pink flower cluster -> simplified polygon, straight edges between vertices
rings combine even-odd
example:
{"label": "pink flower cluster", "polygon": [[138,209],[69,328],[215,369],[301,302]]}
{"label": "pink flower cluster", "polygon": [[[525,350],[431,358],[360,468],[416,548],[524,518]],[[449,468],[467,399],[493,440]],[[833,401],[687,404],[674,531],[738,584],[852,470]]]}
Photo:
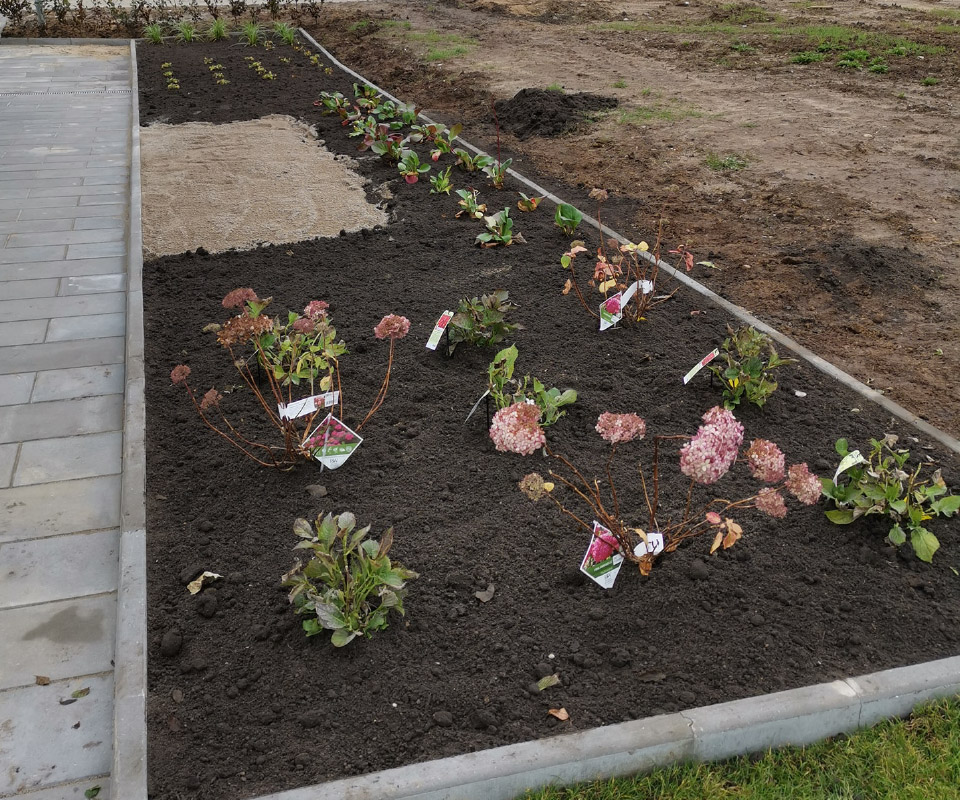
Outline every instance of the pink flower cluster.
{"label": "pink flower cluster", "polygon": [[779,482],[784,478],[785,470],[785,464],[784,455],[774,442],[756,438],[745,452],[748,466],[754,478],[769,483]]}
{"label": "pink flower cluster", "polygon": [[611,532],[594,530],[594,538],[588,550],[588,558],[595,564],[602,562],[609,558],[619,550],[619,544],[615,536]]}
{"label": "pink flower cluster", "polygon": [[383,317],[381,321],[374,329],[375,336],[379,339],[391,339],[395,340],[405,337],[409,331],[410,325],[410,321],[405,317],[392,314]]}
{"label": "pink flower cluster", "polygon": [[632,413],[616,414],[609,412],[605,412],[600,415],[595,429],[603,439],[613,444],[630,441],[636,438],[643,438],[646,431],[645,421],[636,414]]}
{"label": "pink flower cluster", "polygon": [[785,517],[787,513],[787,508],[783,498],[779,491],[769,487],[760,490],[754,502],[755,507],[760,511],[772,517],[780,519]]}
{"label": "pink flower cluster", "polygon": [[682,473],[699,483],[706,485],[714,483],[726,473],[735,461],[743,439],[743,426],[737,422],[732,413],[719,407],[714,407],[703,415],[703,419],[706,424],[699,427],[696,435],[680,450],[680,465]]}
{"label": "pink flower cluster", "polygon": [[820,480],[816,475],[810,472],[806,463],[801,463],[790,467],[787,474],[786,489],[804,505],[812,505],[818,502],[822,492]]}
{"label": "pink flower cluster", "polygon": [[332,419],[320,425],[314,433],[305,443],[305,448],[314,449],[326,446],[334,446],[351,443],[355,440],[356,436],[337,420]]}
{"label": "pink flower cluster", "polygon": [[519,402],[497,411],[493,418],[490,430],[490,436],[498,451],[529,455],[545,444],[545,435],[539,424],[540,410],[536,405]]}
{"label": "pink flower cluster", "polygon": [[293,322],[292,329],[298,333],[306,335],[313,333],[316,328],[316,325],[313,319],[309,317],[300,317]]}
{"label": "pink flower cluster", "polygon": [[252,288],[239,288],[231,291],[223,299],[222,304],[224,308],[237,308],[242,307],[248,302],[257,301],[258,297]]}
{"label": "pink flower cluster", "polygon": [[329,305],[326,301],[315,300],[308,303],[304,310],[304,314],[309,318],[315,321],[319,320],[327,316],[327,310],[329,309]]}
{"label": "pink flower cluster", "polygon": [[618,314],[621,310],[621,296],[618,294],[607,299],[604,304],[605,310],[611,314]]}
{"label": "pink flower cluster", "polygon": [[190,375],[191,369],[185,365],[177,365],[171,372],[170,377],[173,384],[177,384],[184,383]]}
{"label": "pink flower cluster", "polygon": [[210,407],[218,405],[222,399],[222,395],[214,388],[212,388],[206,392],[200,402],[200,409],[205,411],[209,409]]}

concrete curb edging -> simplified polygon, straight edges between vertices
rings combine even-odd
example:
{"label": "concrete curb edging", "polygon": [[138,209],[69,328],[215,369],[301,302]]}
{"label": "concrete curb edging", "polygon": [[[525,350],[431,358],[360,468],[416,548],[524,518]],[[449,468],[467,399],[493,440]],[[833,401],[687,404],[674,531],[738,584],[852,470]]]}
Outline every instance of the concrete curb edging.
{"label": "concrete curb edging", "polygon": [[255,800],[512,800],[527,790],[550,785],[565,785],[634,774],[684,761],[712,761],[788,745],[801,746],[842,733],[849,733],[890,717],[905,716],[919,703],[960,693],[960,656],[928,663],[670,714],[398,768],[259,797]]}
{"label": "concrete curb edging", "polygon": [[125,47],[130,40],[125,38],[58,38],[54,37],[36,38],[5,37],[0,39],[0,46],[38,46],[55,45],[59,46],[82,45],[98,45],[118,47]]}
{"label": "concrete curb edging", "polygon": [[[705,297],[745,324],[750,325],[766,334],[780,345],[788,349],[815,368],[883,408],[894,416],[914,426],[928,436],[955,453],[960,454],[960,440],[939,429],[827,361],[792,339],[751,314],[745,309],[727,300],[687,275],[661,260],[656,262],[659,268],[681,283]],[[298,32],[336,66],[397,103],[403,102],[345,65],[340,62],[302,28]],[[532,190],[538,196],[544,196],[555,204],[565,203],[562,199],[512,169],[507,169],[508,174]],[[628,243],[629,239],[584,213],[583,221],[622,244]],[[476,154],[488,154],[458,136],[458,141]],[[642,251],[640,255],[652,263],[656,261],[653,255]],[[421,113],[420,117],[428,123],[434,122]]]}
{"label": "concrete curb edging", "polygon": [[138,85],[135,42],[127,39],[131,62],[130,200],[127,235],[127,278],[123,463],[121,479],[121,524],[114,680],[114,724],[111,796],[120,800],[147,800],[146,669],[146,625],[145,400],[141,203]]}

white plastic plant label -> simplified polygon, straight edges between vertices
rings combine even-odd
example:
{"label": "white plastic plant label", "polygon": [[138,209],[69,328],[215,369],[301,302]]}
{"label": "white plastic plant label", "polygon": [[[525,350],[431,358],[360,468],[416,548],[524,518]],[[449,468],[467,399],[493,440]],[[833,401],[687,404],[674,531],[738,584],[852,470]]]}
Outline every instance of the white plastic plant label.
{"label": "white plastic plant label", "polygon": [[614,326],[622,319],[622,308],[623,304],[621,291],[612,295],[602,302],[599,307],[600,311],[600,321],[599,330],[602,331]]}
{"label": "white plastic plant label", "polygon": [[707,355],[686,374],[683,379],[683,385],[687,385],[697,373],[719,355],[719,349],[715,349]]}
{"label": "white plastic plant label", "polygon": [[330,413],[325,418],[310,435],[304,443],[304,448],[310,452],[311,457],[329,469],[335,469],[343,465],[362,443],[363,439]]}
{"label": "white plastic plant label", "polygon": [[664,542],[663,535],[658,532],[645,533],[646,541],[642,539],[634,549],[634,555],[638,556],[642,556],[646,554],[655,555],[663,552],[664,548]]}
{"label": "white plastic plant label", "polygon": [[442,336],[453,316],[453,311],[445,310],[437,322],[426,344],[426,348],[435,351]]}
{"label": "white plastic plant label", "polygon": [[837,485],[837,480],[842,473],[859,464],[864,464],[869,462],[861,454],[858,449],[847,454],[841,461],[834,476],[833,481],[834,485]]}
{"label": "white plastic plant label", "polygon": [[295,419],[312,414],[319,410],[334,407],[339,401],[339,390],[319,395],[314,395],[286,405],[278,404],[278,412],[281,419]]}
{"label": "white plastic plant label", "polygon": [[624,559],[619,550],[619,544],[613,534],[605,527],[594,521],[594,531],[588,548],[581,563],[580,570],[603,588],[607,589],[612,588],[622,565]]}

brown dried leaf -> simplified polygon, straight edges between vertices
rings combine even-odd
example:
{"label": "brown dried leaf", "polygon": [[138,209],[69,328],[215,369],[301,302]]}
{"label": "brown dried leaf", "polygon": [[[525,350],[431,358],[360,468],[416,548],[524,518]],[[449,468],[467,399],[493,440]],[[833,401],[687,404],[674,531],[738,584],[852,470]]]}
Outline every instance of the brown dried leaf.
{"label": "brown dried leaf", "polygon": [[723,538],[723,548],[726,549],[733,546],[741,537],[741,533],[729,530],[727,534]]}
{"label": "brown dried leaf", "polygon": [[36,685],[45,686],[50,684],[51,680],[48,676],[36,675],[35,678]]}
{"label": "brown dried leaf", "polygon": [[710,549],[710,553],[713,554],[721,545],[724,540],[724,535],[722,530],[718,531],[715,537]]}
{"label": "brown dried leaf", "polygon": [[174,715],[170,715],[167,719],[167,724],[170,731],[174,732],[178,732],[181,728],[181,724],[178,718]]}
{"label": "brown dried leaf", "polygon": [[728,531],[735,533],[739,537],[742,533],[742,528],[733,520],[727,517],[725,520]]}
{"label": "brown dried leaf", "polygon": [[569,719],[569,714],[564,707],[559,709],[549,709],[547,713],[561,721],[565,721]]}
{"label": "brown dried leaf", "polygon": [[572,282],[569,278],[565,282],[562,292],[563,295],[567,295],[572,289]]}

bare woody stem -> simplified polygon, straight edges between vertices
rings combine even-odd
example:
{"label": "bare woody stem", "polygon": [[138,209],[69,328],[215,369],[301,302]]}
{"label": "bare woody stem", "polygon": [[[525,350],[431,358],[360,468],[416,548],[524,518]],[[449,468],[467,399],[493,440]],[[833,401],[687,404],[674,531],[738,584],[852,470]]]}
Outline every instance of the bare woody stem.
{"label": "bare woody stem", "polygon": [[580,303],[594,318],[599,319],[599,315],[592,309],[586,301],[578,285],[573,263],[575,258],[571,258],[570,261],[569,268],[571,276],[571,285]]}
{"label": "bare woody stem", "polygon": [[614,513],[617,519],[620,519],[619,505],[615,486],[611,472],[611,467],[616,449],[616,442],[611,446],[611,450],[606,467],[606,473],[613,501],[614,509]]}
{"label": "bare woody stem", "polygon": [[361,430],[366,423],[380,407],[385,400],[389,386],[389,382],[394,352],[395,339],[391,338],[388,358],[388,362],[384,379],[377,396],[374,402],[366,416],[358,426],[357,431]]}

